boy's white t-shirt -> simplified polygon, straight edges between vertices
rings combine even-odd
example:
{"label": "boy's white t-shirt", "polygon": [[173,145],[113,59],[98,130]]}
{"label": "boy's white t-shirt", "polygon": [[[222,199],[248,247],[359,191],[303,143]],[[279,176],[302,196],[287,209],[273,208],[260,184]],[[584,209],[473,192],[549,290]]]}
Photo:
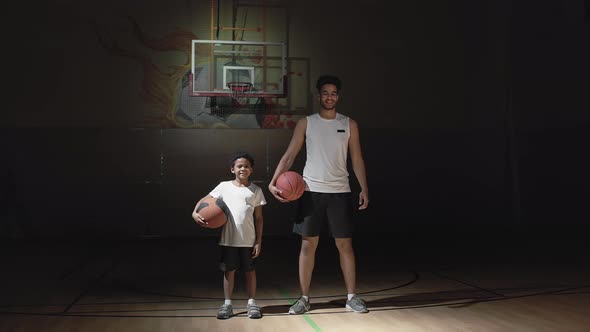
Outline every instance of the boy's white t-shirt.
{"label": "boy's white t-shirt", "polygon": [[211,196],[222,199],[230,211],[227,223],[223,226],[219,244],[224,246],[245,247],[251,247],[255,244],[256,236],[254,218],[254,209],[258,206],[265,205],[266,201],[263,193],[260,187],[252,183],[248,186],[239,187],[234,185],[232,181],[225,181],[218,184],[210,193]]}

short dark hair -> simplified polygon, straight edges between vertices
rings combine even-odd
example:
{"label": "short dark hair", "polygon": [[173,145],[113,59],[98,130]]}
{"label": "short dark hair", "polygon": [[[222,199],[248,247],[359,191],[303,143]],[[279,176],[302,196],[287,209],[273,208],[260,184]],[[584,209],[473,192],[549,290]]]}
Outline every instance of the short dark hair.
{"label": "short dark hair", "polygon": [[235,163],[236,160],[242,158],[247,159],[250,163],[253,168],[254,166],[254,159],[250,153],[242,151],[237,151],[239,152],[234,153],[231,159],[230,163],[230,167],[233,167]]}
{"label": "short dark hair", "polygon": [[337,90],[337,92],[340,92],[341,86],[341,80],[337,77],[333,75],[323,75],[318,78],[316,86],[316,87],[319,93],[320,92],[323,85],[328,84],[332,84],[336,86]]}

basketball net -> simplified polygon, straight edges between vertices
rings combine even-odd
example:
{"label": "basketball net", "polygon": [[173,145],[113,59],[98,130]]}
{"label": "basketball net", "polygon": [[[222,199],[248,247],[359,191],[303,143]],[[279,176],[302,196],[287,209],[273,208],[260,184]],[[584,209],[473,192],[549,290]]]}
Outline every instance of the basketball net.
{"label": "basketball net", "polygon": [[252,90],[253,86],[251,83],[243,82],[228,82],[227,85],[230,91],[230,94],[233,100],[240,105],[245,105],[247,102],[249,97],[247,96]]}

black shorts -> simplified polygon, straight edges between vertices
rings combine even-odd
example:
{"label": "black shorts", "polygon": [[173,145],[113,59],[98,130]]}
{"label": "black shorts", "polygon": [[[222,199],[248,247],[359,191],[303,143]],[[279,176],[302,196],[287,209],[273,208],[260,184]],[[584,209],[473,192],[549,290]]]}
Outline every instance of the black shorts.
{"label": "black shorts", "polygon": [[220,246],[221,250],[220,269],[225,272],[233,271],[241,268],[241,270],[246,272],[254,270],[255,264],[254,260],[252,257],[253,247],[242,247]]}
{"label": "black shorts", "polygon": [[323,224],[327,221],[331,235],[335,238],[345,238],[352,237],[353,230],[352,213],[352,197],[351,193],[322,193],[306,191],[297,202],[295,222],[293,228],[293,232],[305,237],[312,237],[319,236],[321,232]]}

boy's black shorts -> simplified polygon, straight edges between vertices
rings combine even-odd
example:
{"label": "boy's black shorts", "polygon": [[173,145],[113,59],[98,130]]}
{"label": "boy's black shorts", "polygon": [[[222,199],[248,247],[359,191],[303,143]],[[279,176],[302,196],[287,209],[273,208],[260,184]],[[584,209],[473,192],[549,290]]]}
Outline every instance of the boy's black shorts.
{"label": "boy's black shorts", "polygon": [[351,193],[322,193],[306,191],[297,202],[295,223],[293,227],[293,232],[305,237],[312,237],[319,236],[323,225],[327,221],[331,233],[334,238],[345,238],[352,237],[353,232],[352,211],[352,197]]}
{"label": "boy's black shorts", "polygon": [[221,250],[220,269],[225,272],[233,271],[241,268],[244,272],[253,271],[255,267],[255,263],[252,257],[253,247],[242,247],[220,246]]}

